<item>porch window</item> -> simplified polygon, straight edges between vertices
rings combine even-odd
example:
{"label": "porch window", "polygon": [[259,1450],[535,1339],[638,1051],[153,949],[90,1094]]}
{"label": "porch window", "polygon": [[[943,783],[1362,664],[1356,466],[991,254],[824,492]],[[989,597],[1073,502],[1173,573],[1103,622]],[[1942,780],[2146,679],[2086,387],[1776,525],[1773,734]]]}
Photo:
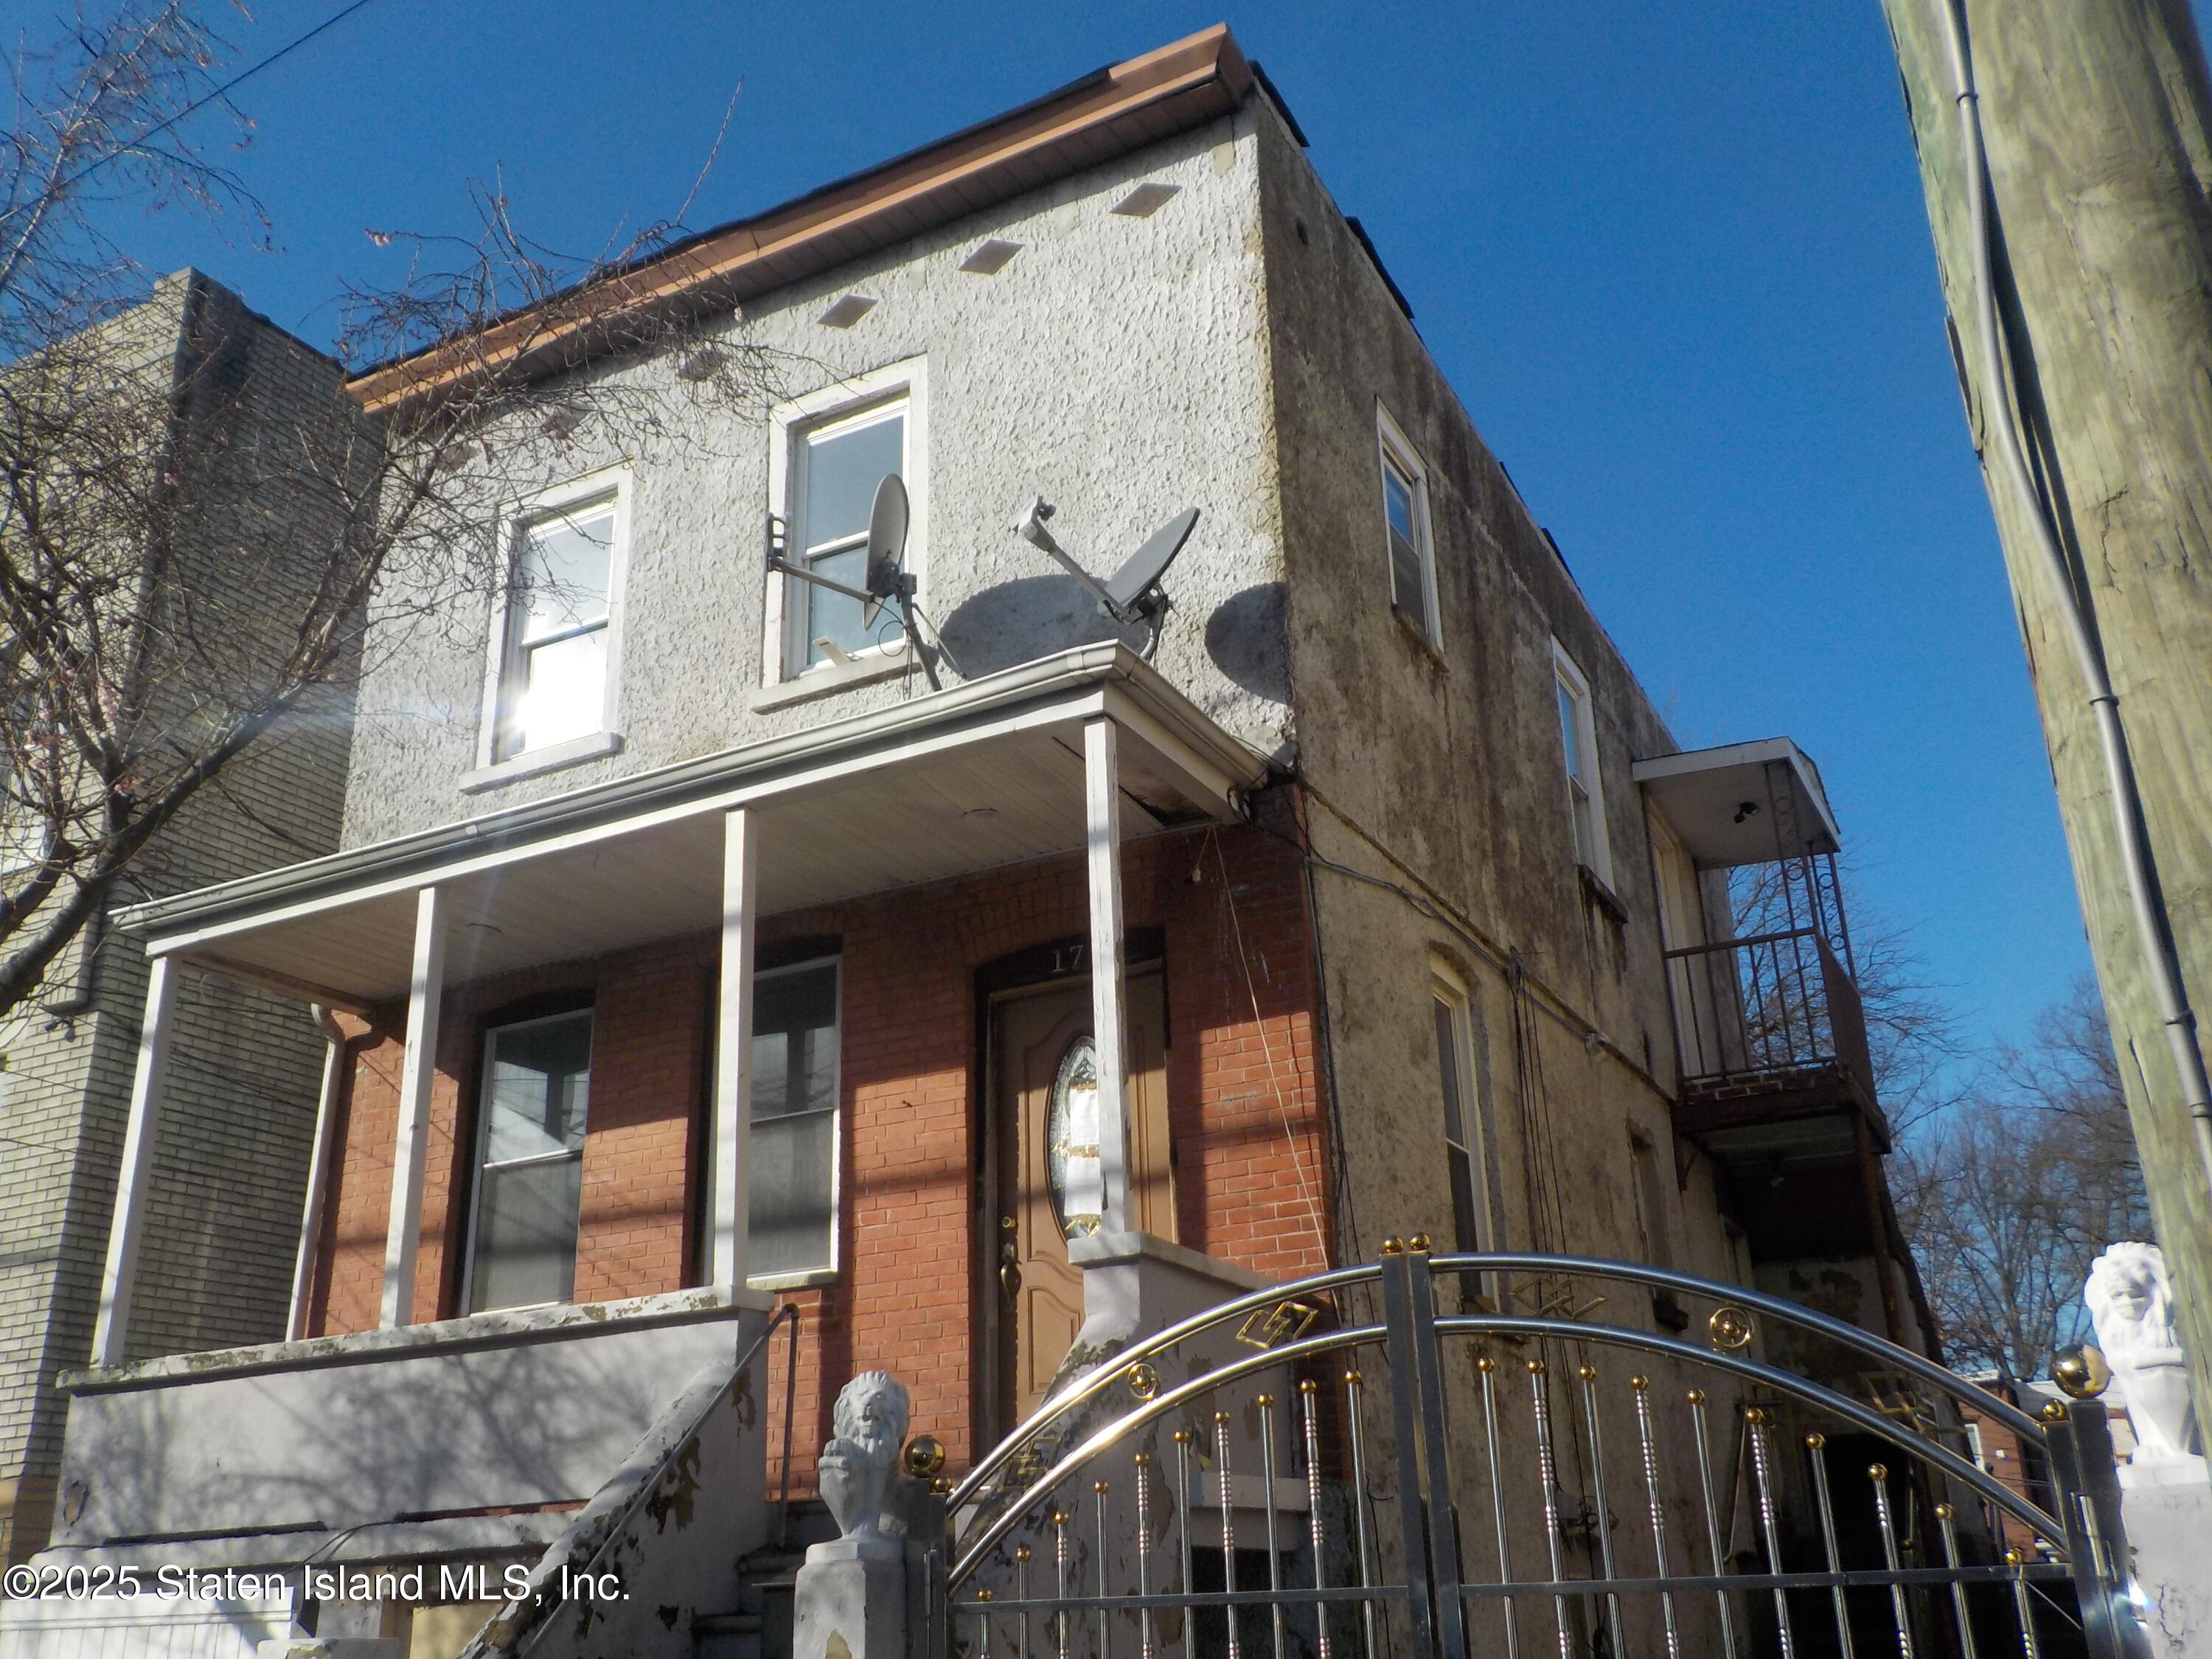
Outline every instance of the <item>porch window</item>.
{"label": "porch window", "polygon": [[514,527],[514,574],[498,678],[496,726],[490,760],[497,762],[597,735],[606,730],[611,625],[618,572],[617,497],[605,492],[520,521]]}
{"label": "porch window", "polygon": [[581,1164],[588,1102],[592,1016],[588,1011],[495,1027],[487,1035],[466,1303],[469,1312],[566,1301],[572,1296],[580,1219]]}
{"label": "porch window", "polygon": [[[812,428],[799,436],[796,454],[791,533],[793,562],[850,587],[865,586],[866,538],[875,493],[886,475],[907,476],[908,404],[903,398]],[[887,605],[871,628],[860,602],[812,583],[787,583],[787,600],[792,631],[785,659],[793,672],[829,659],[825,642],[849,654],[896,642],[903,626],[896,602]]]}
{"label": "porch window", "polygon": [[826,1272],[835,1267],[839,1069],[839,963],[832,957],[757,975],[753,1029],[748,1277],[752,1280],[779,1279]]}

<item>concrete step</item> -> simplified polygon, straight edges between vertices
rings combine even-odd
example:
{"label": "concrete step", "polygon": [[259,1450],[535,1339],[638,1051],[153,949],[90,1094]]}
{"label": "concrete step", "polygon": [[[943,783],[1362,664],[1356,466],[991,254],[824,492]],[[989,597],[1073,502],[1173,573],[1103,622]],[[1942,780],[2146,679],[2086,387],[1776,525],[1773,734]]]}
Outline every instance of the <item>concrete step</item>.
{"label": "concrete step", "polygon": [[765,1659],[763,1639],[763,1617],[757,1613],[733,1612],[696,1616],[693,1624],[694,1659]]}

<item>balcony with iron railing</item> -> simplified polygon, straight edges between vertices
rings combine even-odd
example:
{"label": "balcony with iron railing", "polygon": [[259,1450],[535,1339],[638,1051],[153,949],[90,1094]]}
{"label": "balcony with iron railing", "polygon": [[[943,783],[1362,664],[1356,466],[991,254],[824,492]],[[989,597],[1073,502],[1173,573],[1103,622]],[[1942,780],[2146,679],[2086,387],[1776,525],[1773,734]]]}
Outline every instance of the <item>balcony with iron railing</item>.
{"label": "balcony with iron railing", "polygon": [[1877,1107],[1865,1014],[1854,978],[1820,930],[1806,927],[1668,951],[1666,958],[1680,1055],[1680,1104],[1686,1133],[1778,1118],[1820,1115],[1852,1108],[1866,1114],[1880,1140],[1887,1141]]}

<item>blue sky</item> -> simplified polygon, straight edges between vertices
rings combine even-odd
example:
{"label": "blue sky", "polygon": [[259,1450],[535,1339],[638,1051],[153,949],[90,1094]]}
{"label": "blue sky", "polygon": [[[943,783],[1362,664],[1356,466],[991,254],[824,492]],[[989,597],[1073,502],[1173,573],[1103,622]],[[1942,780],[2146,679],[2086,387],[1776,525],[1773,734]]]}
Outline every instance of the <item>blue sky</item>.
{"label": "blue sky", "polygon": [[[750,212],[1224,17],[1285,95],[1340,204],[1367,227],[1437,358],[1686,746],[1789,733],[1816,757],[1858,860],[1856,902],[1907,926],[1976,1039],[2014,1033],[2087,966],[2087,952],[2010,601],[1950,366],[1917,177],[1877,0],[1796,7],[1717,1],[1683,8],[1514,0],[1447,8],[1273,4],[1245,11],[1097,0],[1079,9],[953,0],[927,7],[378,0],[240,91],[257,131],[232,160],[273,213],[282,251],[257,254],[177,213],[119,217],[116,228],[151,265],[199,264],[311,342],[328,339],[343,281],[392,281],[404,253],[373,246],[368,228],[467,231],[466,183],[498,174],[521,222],[547,243],[584,252],[678,210],[741,80],[729,137],[686,222],[697,228]],[[330,15],[339,0],[264,0],[227,32],[247,64]],[[55,0],[0,0],[5,40],[49,36]]]}

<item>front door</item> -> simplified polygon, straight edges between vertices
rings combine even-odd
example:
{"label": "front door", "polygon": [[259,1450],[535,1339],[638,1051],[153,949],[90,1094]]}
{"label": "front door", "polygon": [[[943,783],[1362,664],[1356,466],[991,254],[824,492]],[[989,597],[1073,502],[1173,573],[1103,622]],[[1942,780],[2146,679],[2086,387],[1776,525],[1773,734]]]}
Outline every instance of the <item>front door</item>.
{"label": "front door", "polygon": [[[989,1296],[997,1330],[1000,1431],[1012,1428],[1041,1402],[1085,1318],[1081,1272],[1068,1261],[1067,1239],[1097,1231],[1099,1192],[1092,1100],[1096,1080],[1091,987],[1085,980],[1004,994],[992,1009],[993,1121],[996,1130],[997,1203]],[[1164,1070],[1165,1018],[1160,972],[1133,973],[1127,981],[1133,1219],[1137,1228],[1173,1240],[1176,1225]]]}

